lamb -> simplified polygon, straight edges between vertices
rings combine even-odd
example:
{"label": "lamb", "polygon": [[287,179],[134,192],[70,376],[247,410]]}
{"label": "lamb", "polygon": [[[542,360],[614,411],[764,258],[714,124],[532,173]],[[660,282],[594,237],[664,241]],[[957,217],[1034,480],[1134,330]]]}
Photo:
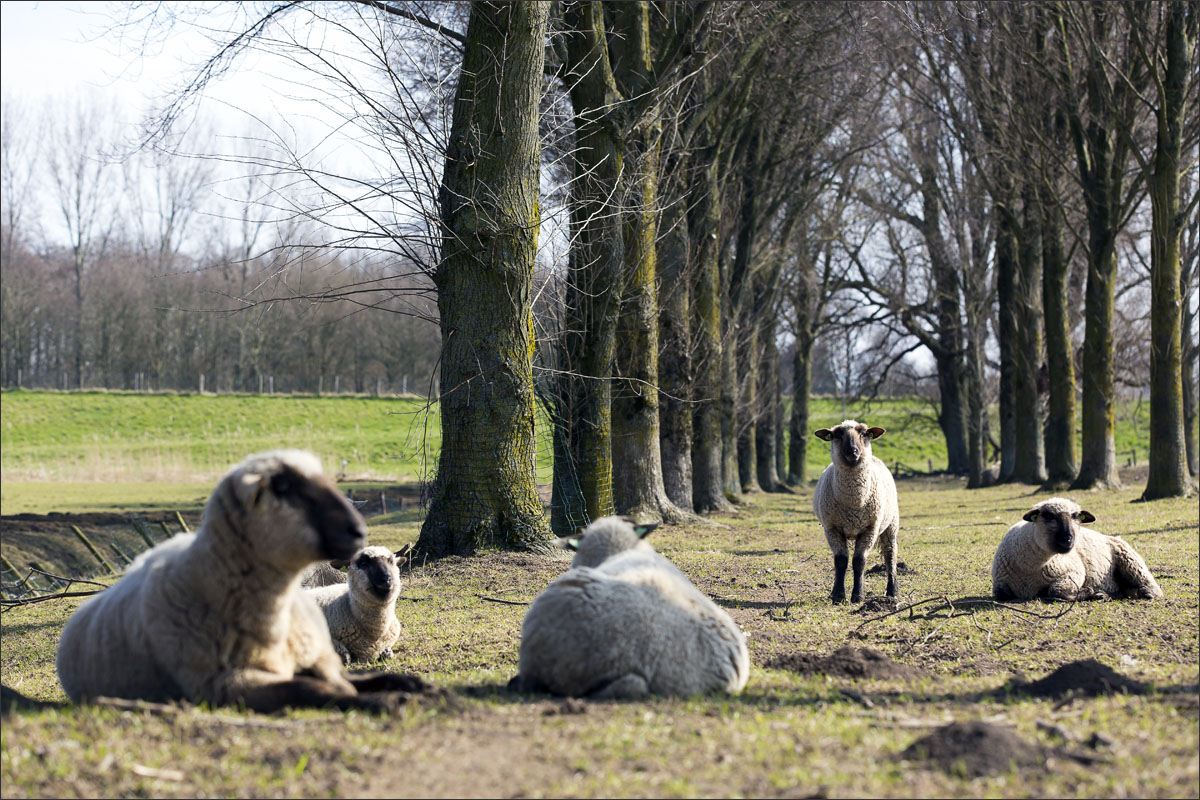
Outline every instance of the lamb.
{"label": "lamb", "polygon": [[175,536],[140,555],[113,586],[81,605],[65,625],[56,654],[58,679],[72,702],[102,696],[163,702],[183,699],[215,705],[241,704],[252,710],[269,712],[290,706],[357,708],[383,712],[395,709],[408,693],[427,689],[420,677],[383,673],[346,674],[318,605],[299,589],[301,570],[316,560],[350,557],[364,546],[366,533],[363,519],[333,483],[323,476],[319,459],[304,451],[280,450],[249,456],[222,478],[209,500],[198,532]]}
{"label": "lamb", "polygon": [[323,612],[336,650],[347,665],[353,659],[366,662],[374,661],[381,657],[390,658],[394,655],[392,647],[399,637],[400,627],[394,610],[401,586],[396,556],[386,547],[372,546],[363,549],[349,564],[346,583],[318,588],[306,588],[304,592],[314,599]]}
{"label": "lamb", "polygon": [[1039,597],[1055,600],[1101,600],[1119,597],[1162,599],[1163,593],[1141,556],[1121,538],[1102,534],[1082,525],[1095,521],[1095,517],[1070,499],[1054,497],[1037,504],[1006,532],[997,549],[992,566],[992,585],[995,599],[1001,601],[1024,601]]}
{"label": "lamb", "polygon": [[846,420],[832,429],[820,429],[814,432],[818,438],[831,443],[831,463],[819,477],[813,500],[814,509],[834,557],[835,579],[831,599],[834,604],[845,602],[845,574],[849,561],[849,542],[853,540],[853,583],[851,601],[858,604],[863,598],[863,576],[866,556],[876,544],[880,544],[887,573],[886,596],[897,598],[897,538],[899,526],[898,498],[894,480],[883,461],[872,455],[871,442],[886,433],[884,429],[865,425],[853,420]]}
{"label": "lamb", "polygon": [[636,526],[629,518],[607,517],[594,521],[580,536],[559,541],[560,545],[576,550],[571,569],[555,580],[534,600],[523,622],[518,674],[509,685],[515,689],[603,699],[638,699],[650,694],[684,696],[721,690],[736,694],[745,686],[749,671],[749,656],[745,636],[725,611],[719,608],[643,538],[656,526]]}

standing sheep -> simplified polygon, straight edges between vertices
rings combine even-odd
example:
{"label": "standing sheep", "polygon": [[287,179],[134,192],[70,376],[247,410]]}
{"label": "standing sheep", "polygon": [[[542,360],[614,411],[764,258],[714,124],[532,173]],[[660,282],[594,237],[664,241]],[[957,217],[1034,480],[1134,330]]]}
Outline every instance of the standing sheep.
{"label": "standing sheep", "polygon": [[335,648],[345,663],[355,660],[371,662],[381,657],[393,657],[392,645],[399,639],[400,627],[394,610],[401,586],[396,556],[387,547],[371,546],[363,549],[349,564],[345,583],[315,588],[304,588],[305,593],[314,599],[324,614]]}
{"label": "standing sheep", "polygon": [[831,599],[835,603],[845,602],[845,576],[849,558],[849,541],[854,542],[852,603],[861,602],[863,597],[862,583],[866,556],[879,541],[887,573],[886,596],[897,598],[897,539],[899,524],[898,498],[894,480],[886,465],[872,454],[872,441],[885,433],[884,429],[865,425],[853,420],[845,420],[835,428],[815,430],[816,437],[831,443],[831,463],[820,476],[814,494],[814,509],[834,556],[835,578]]}
{"label": "standing sheep", "polygon": [[637,526],[626,518],[608,517],[594,521],[579,537],[560,542],[577,551],[570,570],[552,582],[533,602],[523,622],[519,672],[511,684],[516,689],[604,699],[636,699],[651,694],[684,696],[720,690],[739,693],[748,679],[749,656],[744,635],[729,615],[695,587],[687,577],[643,539],[654,526]]}
{"label": "standing sheep", "polygon": [[1038,503],[1007,531],[997,549],[992,566],[993,594],[998,601],[1029,600],[1039,597],[1067,601],[1131,597],[1143,599],[1159,599],[1163,593],[1144,561],[1130,545],[1118,537],[1108,536],[1081,525],[1095,521],[1095,517],[1070,499],[1055,497]]}
{"label": "standing sheep", "polygon": [[218,705],[239,704],[264,713],[290,706],[332,706],[382,711],[396,707],[406,692],[424,690],[424,682],[413,676],[378,673],[354,675],[344,672],[319,607],[299,589],[301,570],[316,560],[347,558],[364,546],[366,533],[362,518],[340,491],[322,474],[319,460],[304,451],[282,450],[249,456],[223,477],[207,503],[198,532],[176,536],[139,555],[115,585],[81,605],[63,629],[56,658],[58,676],[70,700],[107,696],[163,702],[181,699]]}

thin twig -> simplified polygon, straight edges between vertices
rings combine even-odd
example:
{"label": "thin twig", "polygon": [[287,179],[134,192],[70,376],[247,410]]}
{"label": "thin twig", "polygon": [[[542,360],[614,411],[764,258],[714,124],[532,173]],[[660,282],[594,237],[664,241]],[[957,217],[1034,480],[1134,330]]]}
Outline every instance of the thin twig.
{"label": "thin twig", "polygon": [[474,595],[483,600],[496,603],[509,605],[524,606],[529,605],[529,602],[525,601],[514,601],[491,597],[479,594]]}
{"label": "thin twig", "polygon": [[29,567],[30,574],[36,573],[48,577],[67,583],[69,585],[76,582],[86,584],[98,586],[102,588],[107,588],[109,584],[73,577],[65,577],[50,573],[34,567]]}
{"label": "thin twig", "polygon": [[104,590],[89,590],[91,591],[69,592],[64,592],[28,598],[12,599],[0,600],[0,607],[5,608],[10,608],[38,603],[63,598],[89,596],[97,594]]}

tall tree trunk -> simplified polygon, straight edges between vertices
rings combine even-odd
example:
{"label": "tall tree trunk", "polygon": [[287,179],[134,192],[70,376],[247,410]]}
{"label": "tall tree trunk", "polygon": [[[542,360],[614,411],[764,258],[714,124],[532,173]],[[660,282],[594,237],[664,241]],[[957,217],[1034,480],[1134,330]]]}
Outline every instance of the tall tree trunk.
{"label": "tall tree trunk", "polygon": [[812,354],[814,339],[809,332],[810,327],[802,315],[797,327],[796,348],[793,364],[793,396],[789,427],[788,466],[788,484],[794,486],[803,485],[807,480],[807,456],[809,429],[809,405],[811,388]]}
{"label": "tall tree trunk", "polygon": [[556,424],[567,425],[566,446],[571,458],[555,463],[555,481],[564,485],[573,481],[582,500],[584,517],[554,530],[561,534],[614,511],[612,480],[612,376],[616,345],[616,330],[624,279],[624,248],[620,217],[613,206],[623,171],[624,143],[620,121],[612,111],[621,102],[610,65],[601,3],[597,1],[564,3],[565,38],[568,57],[567,77],[575,122],[575,146],[573,154],[572,240],[564,312],[564,368],[559,396],[561,406]]}
{"label": "tall tree trunk", "polygon": [[724,492],[722,382],[725,359],[721,333],[723,298],[720,264],[720,184],[716,154],[710,151],[700,151],[695,162],[699,165],[691,194],[694,211],[688,222],[696,249],[696,266],[694,300],[695,359],[694,364],[693,447],[692,452],[694,509],[701,512],[733,509]]}
{"label": "tall tree trunk", "polygon": [[1028,484],[1043,484],[1046,479],[1044,442],[1041,424],[1038,379],[1041,363],[1041,317],[1040,306],[1042,242],[1039,212],[1034,202],[1032,189],[1027,187],[1023,194],[1023,223],[1017,231],[1018,254],[1015,292],[1013,307],[1017,322],[1014,330],[1012,382],[1016,444],[1013,479]]}
{"label": "tall tree trunk", "polygon": [[666,230],[659,240],[659,260],[661,279],[659,290],[659,383],[661,390],[659,438],[662,462],[664,487],[668,497],[678,507],[685,510],[693,509],[692,444],[693,427],[691,337],[691,282],[687,218],[681,198],[665,205],[663,226]]}
{"label": "tall tree trunk", "polygon": [[1066,488],[1077,474],[1076,390],[1068,305],[1067,280],[1069,265],[1063,253],[1061,222],[1056,198],[1044,196],[1039,199],[1042,216],[1042,296],[1045,325],[1047,370],[1048,374],[1049,411],[1045,428],[1044,446],[1048,486],[1052,488]]}
{"label": "tall tree trunk", "polygon": [[758,372],[759,382],[757,392],[760,412],[756,430],[757,480],[759,487],[768,492],[777,491],[780,483],[777,467],[776,434],[777,408],[779,404],[778,349],[775,339],[775,316],[768,312],[761,317],[760,345],[761,361]]}
{"label": "tall tree trunk", "polygon": [[539,224],[539,160],[538,115],[549,4],[476,2],[472,5],[440,196],[443,253],[435,275],[443,343],[441,393],[442,445],[429,513],[422,527],[417,548],[430,555],[470,554],[483,547],[535,550],[547,549],[545,518],[535,482],[534,396],[532,374],[533,333],[531,294]]}
{"label": "tall tree trunk", "polygon": [[1016,304],[1017,286],[1017,265],[1015,236],[1007,214],[998,210],[995,267],[997,285],[999,369],[999,413],[1001,462],[998,480],[1004,482],[1012,479],[1014,474],[1016,447],[1015,405],[1013,388],[1014,354],[1017,320]]}
{"label": "tall tree trunk", "polygon": [[759,327],[749,314],[742,319],[738,333],[737,366],[738,374],[735,379],[739,390],[737,402],[737,470],[742,492],[757,492],[763,489],[757,479],[758,454],[757,450],[760,403],[758,395],[759,370],[761,359],[761,347],[759,337]]}
{"label": "tall tree trunk", "polygon": [[[642,111],[628,134],[623,216],[625,260],[625,292],[619,319],[612,405],[614,503],[617,511],[639,520],[681,521],[685,515],[668,497],[664,485],[659,436],[658,310],[656,260],[659,160],[663,127],[656,107]],[[615,78],[619,89],[628,98],[648,98],[653,90],[649,27],[649,8],[646,2],[618,4],[614,9]]]}
{"label": "tall tree trunk", "polygon": [[730,264],[727,242],[719,258],[722,277],[722,316],[725,326],[721,356],[720,396],[722,457],[722,483],[725,496],[732,503],[742,503],[742,483],[739,470],[738,447],[738,403],[739,397],[738,374],[738,330],[733,303],[730,299]]}
{"label": "tall tree trunk", "polygon": [[1182,298],[1180,292],[1180,237],[1182,224],[1179,201],[1181,140],[1192,47],[1185,28],[1186,5],[1177,3],[1166,12],[1166,63],[1157,112],[1157,137],[1153,171],[1148,180],[1152,211],[1151,250],[1151,363],[1149,473],[1142,500],[1190,495],[1192,487],[1186,461],[1181,353],[1182,343]]}

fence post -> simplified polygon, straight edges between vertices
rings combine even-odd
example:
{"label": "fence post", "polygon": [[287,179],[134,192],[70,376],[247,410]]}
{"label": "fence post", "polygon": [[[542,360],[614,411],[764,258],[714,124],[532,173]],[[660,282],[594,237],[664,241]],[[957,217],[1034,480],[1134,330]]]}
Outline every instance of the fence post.
{"label": "fence post", "polygon": [[148,547],[153,547],[156,543],[150,535],[148,530],[143,522],[136,519],[132,521],[132,526],[134,529],[146,543]]}
{"label": "fence post", "polygon": [[0,557],[0,563],[2,563],[5,568],[13,573],[19,585],[24,586],[27,591],[32,592],[33,589],[28,582],[9,560],[1,554]]}
{"label": "fence post", "polygon": [[78,526],[72,525],[70,527],[77,537],[82,541],[92,554],[106,569],[115,574],[117,570],[104,557],[85,535]]}
{"label": "fence post", "polygon": [[184,533],[190,533],[190,530],[179,511],[175,511],[175,516],[181,527]]}
{"label": "fence post", "polygon": [[407,396],[408,391],[407,387],[408,379],[407,373],[402,377],[402,394]]}
{"label": "fence post", "polygon": [[110,546],[117,556],[119,561],[123,561],[125,565],[131,564],[132,560],[129,555],[124,552],[115,542],[110,542]]}
{"label": "fence post", "polygon": [[323,392],[323,375],[319,375],[318,380],[317,395],[321,396]]}
{"label": "fence post", "polygon": [[264,377],[261,373],[258,376],[258,394],[262,395],[263,391]]}
{"label": "fence post", "polygon": [[381,396],[381,388],[382,382],[381,378],[377,378],[376,383],[376,389],[375,393],[376,397]]}

